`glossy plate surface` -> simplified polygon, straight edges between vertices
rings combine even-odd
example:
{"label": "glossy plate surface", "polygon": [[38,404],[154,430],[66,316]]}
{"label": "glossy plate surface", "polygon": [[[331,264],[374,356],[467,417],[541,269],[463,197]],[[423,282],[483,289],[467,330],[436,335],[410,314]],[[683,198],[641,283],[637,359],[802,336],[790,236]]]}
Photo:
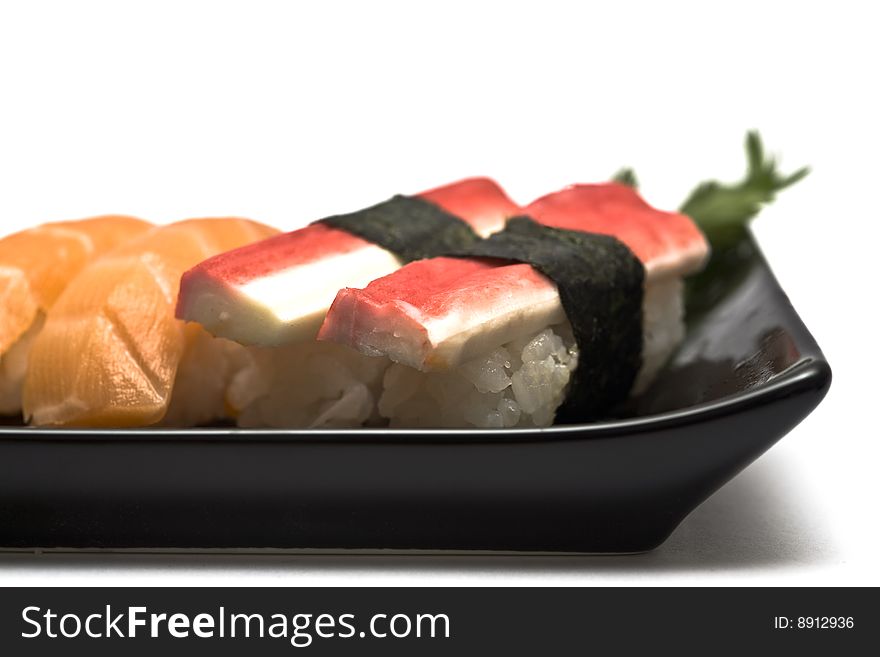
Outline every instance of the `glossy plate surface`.
{"label": "glossy plate surface", "polygon": [[821,401],[831,381],[830,367],[773,276],[750,235],[716,257],[708,270],[693,282],[689,299],[689,331],[685,342],[651,389],[607,421],[537,430],[444,430],[260,431],[225,429],[187,430],[77,431],[0,426],[0,547],[10,549],[57,548],[162,549],[392,549],[599,552],[639,552],[659,546],[687,514],[794,427]]}

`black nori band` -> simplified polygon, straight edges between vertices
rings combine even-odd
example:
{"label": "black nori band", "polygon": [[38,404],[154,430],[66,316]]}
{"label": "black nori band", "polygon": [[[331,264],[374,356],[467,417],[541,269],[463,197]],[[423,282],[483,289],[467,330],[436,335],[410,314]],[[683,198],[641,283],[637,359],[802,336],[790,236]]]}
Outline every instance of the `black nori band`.
{"label": "black nori band", "polygon": [[553,228],[541,225],[528,217],[520,216],[509,220],[504,230],[465,249],[451,252],[446,255],[492,257],[529,263],[557,284],[563,307],[570,323],[579,349],[578,365],[572,375],[566,399],[557,411],[556,418],[558,422],[575,422],[593,419],[627,397],[641,365],[644,268],[641,262],[624,243],[611,236]]}
{"label": "black nori band", "polygon": [[356,212],[324,218],[319,221],[346,231],[391,251],[405,262],[432,257],[451,251],[462,250],[478,241],[479,237],[464,220],[421,198],[398,195],[389,200]]}

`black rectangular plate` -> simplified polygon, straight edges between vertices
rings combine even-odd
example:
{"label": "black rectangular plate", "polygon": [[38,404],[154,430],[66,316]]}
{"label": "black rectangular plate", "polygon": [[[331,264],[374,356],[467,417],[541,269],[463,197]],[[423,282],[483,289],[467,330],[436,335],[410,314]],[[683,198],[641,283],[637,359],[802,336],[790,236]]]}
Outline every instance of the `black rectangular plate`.
{"label": "black rectangular plate", "polygon": [[391,549],[601,552],[641,552],[658,546],[689,512],[781,438],[820,402],[831,381],[830,367],[780,288],[750,234],[714,258],[708,270],[691,284],[688,338],[651,389],[609,421],[536,430],[430,430],[273,431],[222,429],[192,430],[51,430],[0,426],[0,547],[11,549]]}

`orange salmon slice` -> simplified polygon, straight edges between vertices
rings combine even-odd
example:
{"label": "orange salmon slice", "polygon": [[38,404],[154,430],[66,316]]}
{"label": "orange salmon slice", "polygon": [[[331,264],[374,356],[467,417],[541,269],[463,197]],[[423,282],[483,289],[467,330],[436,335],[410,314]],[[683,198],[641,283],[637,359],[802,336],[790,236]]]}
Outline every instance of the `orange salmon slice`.
{"label": "orange salmon slice", "polygon": [[87,219],[48,223],[12,234],[0,240],[0,374],[0,415],[17,415],[21,409],[22,386],[26,371],[29,351],[34,339],[41,329],[45,315],[66,286],[86,264],[116,246],[145,232],[152,227],[148,222],[129,216],[107,215]]}
{"label": "orange salmon slice", "polygon": [[47,312],[68,283],[88,262],[114,247],[147,231],[152,226],[148,222],[129,216],[108,215],[80,220],[48,223],[10,235],[0,240],[0,305],[3,309],[0,319],[0,354],[4,353],[28,330],[40,311]]}
{"label": "orange salmon slice", "polygon": [[250,220],[234,218],[189,219],[154,229],[93,261],[68,285],[47,314],[46,321],[31,350],[23,394],[24,417],[36,425],[119,427],[144,426],[159,422],[167,411],[178,366],[191,335],[173,315],[181,273],[208,257],[274,235],[278,230]]}

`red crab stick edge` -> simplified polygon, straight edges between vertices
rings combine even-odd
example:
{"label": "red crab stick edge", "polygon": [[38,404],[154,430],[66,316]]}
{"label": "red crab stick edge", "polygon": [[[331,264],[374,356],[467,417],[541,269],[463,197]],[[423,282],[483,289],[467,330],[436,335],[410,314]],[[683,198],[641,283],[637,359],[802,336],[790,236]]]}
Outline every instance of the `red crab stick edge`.
{"label": "red crab stick edge", "polygon": [[[481,259],[436,258],[411,263],[394,273],[374,281],[362,289],[347,288],[340,291],[321,327],[319,338],[345,344],[368,354],[389,356],[392,360],[422,370],[451,369],[516,337],[562,321],[565,317],[555,284],[528,265]],[[613,235],[625,243],[645,265],[647,286],[657,280],[685,275],[701,268],[709,252],[705,238],[687,216],[654,210],[630,187],[612,183],[597,185],[576,185],[538,199],[523,209],[523,213],[548,226]]]}
{"label": "red crab stick edge", "polygon": [[[318,223],[220,254],[205,261],[183,274],[175,316],[181,319],[198,322],[214,335],[231,339],[246,345],[274,346],[314,339],[332,301],[340,288],[365,286],[371,281],[397,270],[402,264],[391,252],[342,230]],[[503,228],[505,220],[520,211],[496,182],[486,178],[470,178],[418,194],[466,221],[479,233],[484,236]]]}

